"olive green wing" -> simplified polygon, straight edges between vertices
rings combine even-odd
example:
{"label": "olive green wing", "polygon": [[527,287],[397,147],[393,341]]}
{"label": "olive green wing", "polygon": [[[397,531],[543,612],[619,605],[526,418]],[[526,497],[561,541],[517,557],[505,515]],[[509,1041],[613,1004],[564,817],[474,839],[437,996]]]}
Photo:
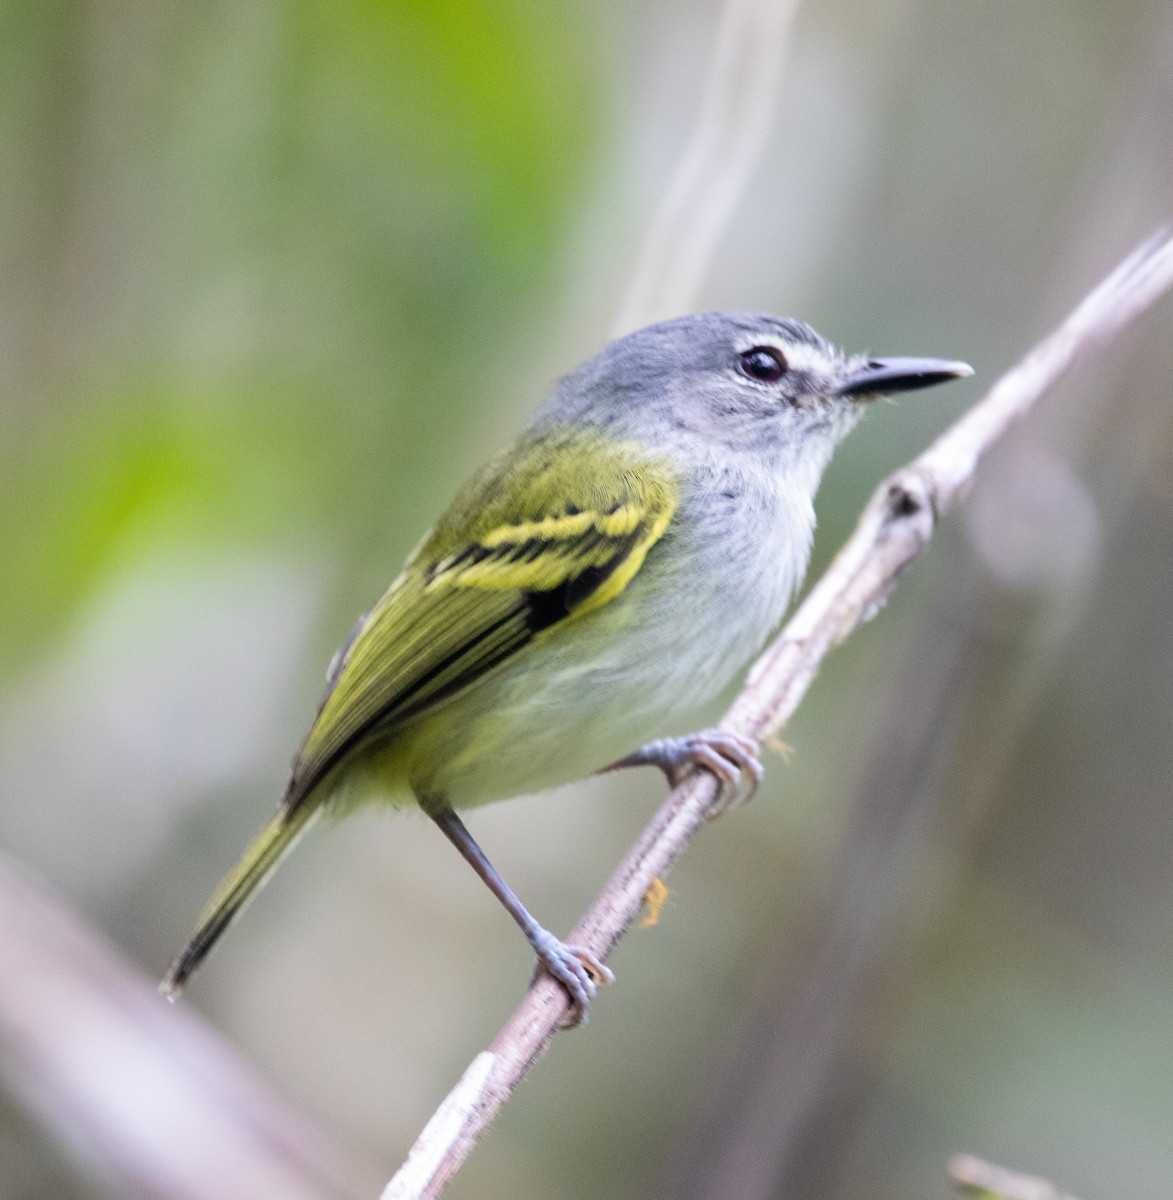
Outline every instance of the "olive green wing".
{"label": "olive green wing", "polygon": [[295,764],[285,804],[295,808],[332,772],[395,726],[452,697],[511,658],[538,635],[562,622],[576,620],[620,595],[668,527],[677,504],[673,472],[640,447],[573,439],[552,443],[548,437],[525,448],[509,464],[493,463],[466,486],[381,600],[360,623],[332,666],[326,697]]}

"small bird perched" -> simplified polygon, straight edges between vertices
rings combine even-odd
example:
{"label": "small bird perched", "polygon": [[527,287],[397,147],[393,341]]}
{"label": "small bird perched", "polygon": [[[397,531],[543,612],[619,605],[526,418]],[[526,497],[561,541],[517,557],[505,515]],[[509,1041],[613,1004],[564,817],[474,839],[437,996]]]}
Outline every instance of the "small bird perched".
{"label": "small bird perched", "polygon": [[709,768],[721,782],[720,806],[762,776],[755,744],[714,729],[675,737],[691,713],[723,688],[777,626],[806,569],[815,521],[812,499],[834,447],[858,421],[866,400],[973,374],[967,364],[933,359],[846,357],[803,322],[760,314],[708,313],[669,320],[620,338],[562,380],[517,440],[468,481],[377,604],[360,620],[330,665],[325,696],[293,767],[278,813],[218,889],[161,985],[173,997],[310,823],[323,811],[342,815],[375,795],[402,806],[414,799],[462,853],[520,926],[543,967],[566,987],[580,1021],[609,969],[585,948],[564,944],[535,921],[489,862],[454,810],[569,782],[603,768],[655,764],[674,782],[690,769]]}

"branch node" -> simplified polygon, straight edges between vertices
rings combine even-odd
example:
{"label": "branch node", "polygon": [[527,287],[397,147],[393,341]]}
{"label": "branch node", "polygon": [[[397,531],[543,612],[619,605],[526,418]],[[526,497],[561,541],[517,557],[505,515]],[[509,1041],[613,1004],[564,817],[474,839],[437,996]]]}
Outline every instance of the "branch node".
{"label": "branch node", "polygon": [[[1173,237],[1142,249],[1088,296],[1052,335],[1038,345],[924,453],[875,491],[856,531],[778,637],[750,672],[749,682],[721,721],[721,727],[763,738],[779,732],[800,703],[828,651],[880,606],[903,569],[927,544],[939,515],[956,499],[989,449],[1024,416],[1087,347],[1110,339],[1173,286]],[[540,980],[492,1044],[497,1066],[481,1078],[472,1070],[442,1108],[443,1119],[430,1124],[411,1156],[410,1185],[388,1194],[406,1200],[434,1200],[530,1066],[545,1049],[567,1002],[557,983]],[[715,792],[715,780],[694,776],[674,789],[572,935],[599,950],[613,946],[641,909],[652,879],[666,875],[702,824]],[[1058,1194],[1044,1200],[1070,1200]]]}
{"label": "branch node", "polygon": [[934,482],[922,471],[914,468],[906,468],[891,478],[887,487],[886,506],[889,519],[896,521],[908,521],[923,514],[927,521],[927,527],[919,532],[926,540],[930,536],[938,516]]}

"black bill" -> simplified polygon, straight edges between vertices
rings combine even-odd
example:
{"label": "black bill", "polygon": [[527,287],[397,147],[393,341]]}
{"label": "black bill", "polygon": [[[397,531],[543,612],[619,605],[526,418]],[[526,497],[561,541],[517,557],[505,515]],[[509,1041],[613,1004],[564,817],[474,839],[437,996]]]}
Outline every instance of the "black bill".
{"label": "black bill", "polygon": [[973,369],[967,363],[928,358],[892,358],[872,359],[840,381],[836,391],[839,396],[860,398],[916,390],[974,374]]}

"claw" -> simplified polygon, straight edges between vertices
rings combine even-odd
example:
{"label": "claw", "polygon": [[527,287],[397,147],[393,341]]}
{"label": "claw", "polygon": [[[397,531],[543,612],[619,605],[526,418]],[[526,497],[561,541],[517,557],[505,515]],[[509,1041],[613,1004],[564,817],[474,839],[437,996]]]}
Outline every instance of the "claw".
{"label": "claw", "polygon": [[696,767],[704,768],[716,777],[720,786],[717,796],[708,810],[707,817],[712,819],[752,798],[765,774],[759,757],[760,749],[755,740],[742,735],[714,728],[682,737],[661,739],[651,742],[629,755],[605,767],[605,771],[640,765],[655,765],[664,772],[671,787],[675,787]]}
{"label": "claw", "polygon": [[587,1023],[590,1003],[596,994],[600,983],[607,984],[614,982],[614,973],[586,947],[564,943],[543,928],[530,941],[539,958],[538,971],[544,970],[565,988],[573,1005],[562,1027],[569,1028]]}

